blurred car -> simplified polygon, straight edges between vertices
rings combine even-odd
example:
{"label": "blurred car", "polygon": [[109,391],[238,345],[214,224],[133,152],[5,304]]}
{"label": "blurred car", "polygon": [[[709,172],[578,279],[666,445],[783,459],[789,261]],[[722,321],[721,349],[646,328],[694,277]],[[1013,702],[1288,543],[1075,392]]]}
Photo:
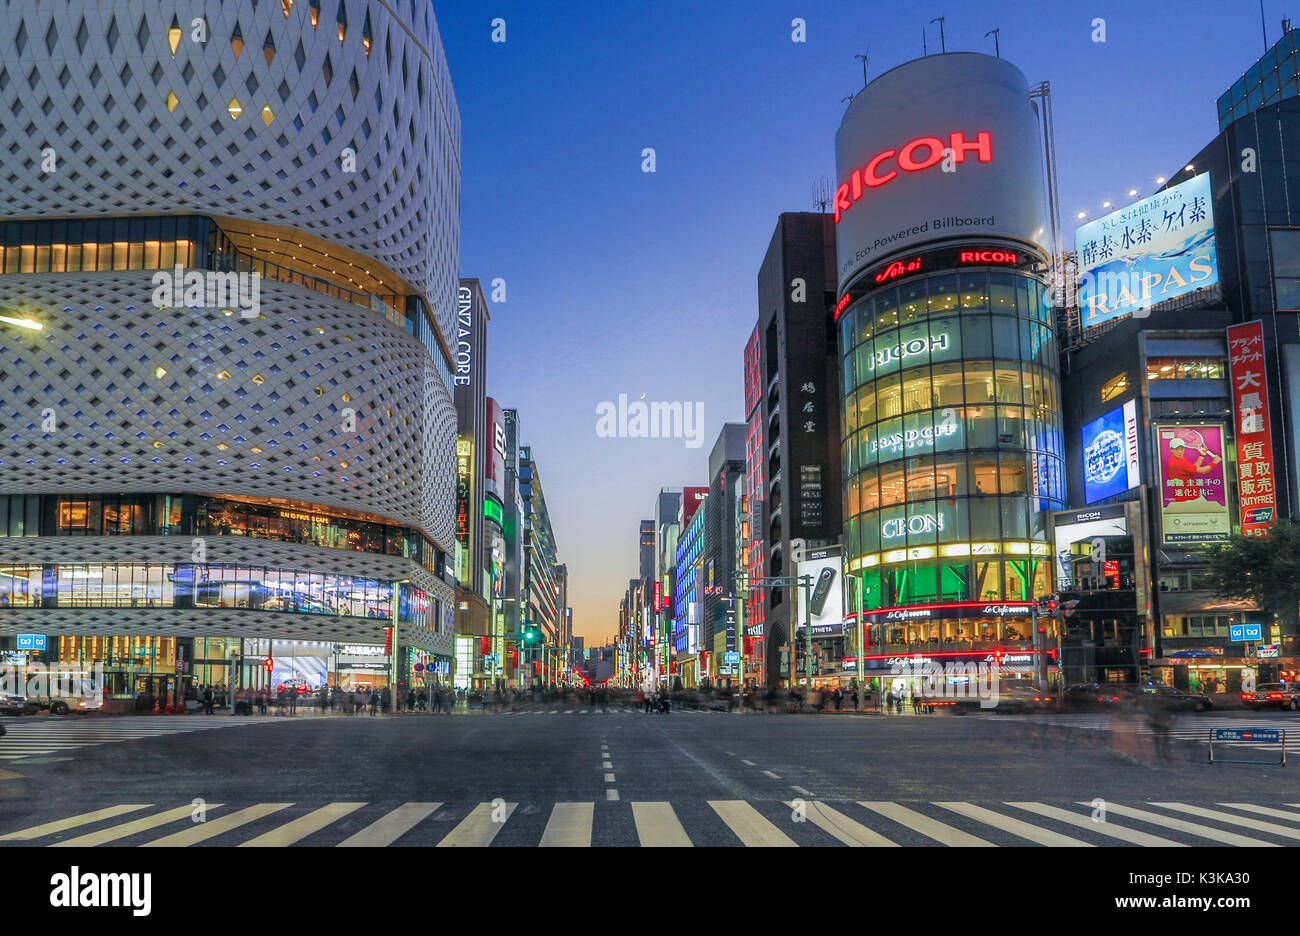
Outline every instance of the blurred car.
{"label": "blurred car", "polygon": [[1032,712],[1055,712],[1060,710],[1056,697],[1051,691],[1043,691],[1031,686],[1023,686],[1004,682],[999,684],[996,697],[981,699],[973,689],[969,696],[938,696],[931,704],[938,706],[950,706],[955,714],[965,714],[979,712],[988,712],[992,714],[1020,714]]}
{"label": "blurred car", "polygon": [[1208,695],[1184,692],[1166,684],[1148,684],[1135,687],[1131,690],[1134,700],[1138,705],[1156,706],[1169,711],[1206,711],[1213,708],[1213,701]]}
{"label": "blurred car", "polygon": [[1094,684],[1078,684],[1066,687],[1061,696],[1061,709],[1067,711],[1111,710],[1122,707],[1131,700],[1122,687],[1111,685]]}
{"label": "blurred car", "polygon": [[36,714],[40,708],[38,702],[23,695],[7,692],[0,692],[0,714],[20,716],[30,714]]}
{"label": "blurred car", "polygon": [[1241,701],[1248,707],[1256,711],[1266,708],[1288,709],[1294,711],[1300,709],[1300,685],[1292,683],[1269,683],[1257,685],[1253,692],[1241,691]]}

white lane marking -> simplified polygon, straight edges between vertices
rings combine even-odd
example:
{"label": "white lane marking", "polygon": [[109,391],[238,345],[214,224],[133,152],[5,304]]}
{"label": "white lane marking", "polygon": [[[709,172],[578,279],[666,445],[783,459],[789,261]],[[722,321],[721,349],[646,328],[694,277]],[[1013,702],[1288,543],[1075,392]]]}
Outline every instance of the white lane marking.
{"label": "white lane marking", "polygon": [[619,801],[619,795],[617,790],[613,788],[606,789],[607,801]]}
{"label": "white lane marking", "polygon": [[781,779],[781,777],[773,772],[769,770],[764,770],[763,773],[770,778],[775,779]]}
{"label": "white lane marking", "polygon": [[692,843],[668,802],[632,802],[633,817],[641,847],[692,847]]}
{"label": "white lane marking", "polygon": [[792,789],[799,793],[801,796],[810,797],[814,795],[806,789],[798,785],[792,785]]}
{"label": "white lane marking", "polygon": [[604,782],[609,783],[615,782],[615,775],[608,772],[604,774]]}
{"label": "white lane marking", "polygon": [[742,758],[742,763],[752,767],[758,766],[753,762]]}
{"label": "white lane marking", "polygon": [[1061,808],[1034,802],[1008,802],[1006,805],[1032,812],[1042,816],[1090,830],[1096,833],[1146,847],[1186,847],[1186,843],[1180,842],[1117,825],[1112,822],[1094,822],[1091,818],[1076,814]]}
{"label": "white lane marking", "polygon": [[935,805],[1044,846],[1055,847],[1094,847],[1089,843],[1077,838],[1043,828],[974,804],[959,802],[934,802]]}

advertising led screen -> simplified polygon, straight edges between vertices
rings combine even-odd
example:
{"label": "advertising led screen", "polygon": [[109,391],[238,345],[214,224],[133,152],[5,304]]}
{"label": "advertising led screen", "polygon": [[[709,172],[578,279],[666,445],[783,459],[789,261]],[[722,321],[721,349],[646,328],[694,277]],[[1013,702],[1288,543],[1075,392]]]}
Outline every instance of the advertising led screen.
{"label": "advertising led screen", "polygon": [[1141,484],[1140,459],[1137,433],[1136,400],[1131,400],[1082,427],[1082,432],[1085,503],[1090,504],[1129,490]]}
{"label": "advertising led screen", "polygon": [[1088,511],[1061,512],[1053,516],[1053,534],[1056,563],[1057,589],[1062,592],[1074,588],[1073,561],[1076,554],[1073,544],[1086,543],[1090,545],[1093,538],[1123,536],[1129,533],[1124,504],[1103,507]]}
{"label": "advertising led screen", "polygon": [[1227,499],[1223,430],[1221,426],[1180,426],[1156,425],[1157,444],[1156,453],[1160,466],[1161,521],[1164,542],[1169,544],[1226,540],[1232,530]]}
{"label": "advertising led screen", "polygon": [[1076,229],[1076,241],[1079,277],[1078,297],[1082,327],[1087,328],[1219,282],[1209,173],[1204,173]]}
{"label": "advertising led screen", "polygon": [[850,104],[836,136],[837,181],[833,208],[840,292],[861,270],[937,240],[952,237],[1001,235],[1028,244],[1044,245],[1046,218],[1037,123],[1024,74],[1007,61],[973,52],[924,57],[897,67],[874,79]]}

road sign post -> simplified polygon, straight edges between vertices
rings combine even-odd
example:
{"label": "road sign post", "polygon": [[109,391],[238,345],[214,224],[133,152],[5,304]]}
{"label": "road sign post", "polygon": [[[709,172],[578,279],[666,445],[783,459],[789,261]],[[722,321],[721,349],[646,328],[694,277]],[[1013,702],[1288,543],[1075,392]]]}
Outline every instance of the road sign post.
{"label": "road sign post", "polygon": [[[1227,763],[1275,766],[1286,766],[1286,729],[1265,729],[1264,728],[1209,728],[1209,763]],[[1215,758],[1214,745],[1215,741],[1222,742],[1244,742],[1256,744],[1280,744],[1280,759],[1276,761]]]}

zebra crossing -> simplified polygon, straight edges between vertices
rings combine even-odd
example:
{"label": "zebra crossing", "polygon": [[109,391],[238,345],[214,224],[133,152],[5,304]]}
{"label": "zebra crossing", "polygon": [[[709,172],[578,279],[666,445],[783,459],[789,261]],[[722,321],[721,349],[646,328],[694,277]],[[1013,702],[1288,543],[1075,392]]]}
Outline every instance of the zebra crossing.
{"label": "zebra crossing", "polygon": [[5,725],[6,733],[0,737],[0,761],[20,761],[24,758],[61,754],[96,745],[253,724],[266,724],[267,720],[223,718],[202,716],[149,716],[145,715],[111,720],[27,719],[7,719]]}
{"label": "zebra crossing", "polygon": [[[1295,742],[1300,742],[1300,718],[1282,715],[1268,716],[1253,716],[1246,719],[1196,715],[1176,717],[1167,735],[1172,739],[1208,744],[1212,729],[1227,728],[1279,729],[1288,731],[1288,749]],[[989,720],[1001,724],[1033,724],[1064,728],[1108,732],[1129,731],[1149,737],[1155,731],[1143,720],[1105,714],[1087,715],[1057,714],[1041,714]],[[1257,749],[1277,752],[1277,744],[1253,744],[1249,742],[1231,742],[1234,749]]]}
{"label": "zebra crossing", "polygon": [[840,844],[852,847],[940,846],[959,847],[1233,846],[1273,847],[1300,842],[1300,803],[1285,804],[1145,802],[1137,804],[1086,802],[860,802],[707,800],[704,804],[658,801],[618,803],[556,802],[548,809],[499,799],[477,803],[410,802],[397,805],[360,802],[205,804],[199,814],[194,803],[172,806],[138,803],[114,805],[0,833],[0,845],[67,847],[129,846],[150,847],[230,846],[241,847],[327,846],[332,847],[381,847],[397,845],[448,847],[590,847],[594,845],[796,847]]}

